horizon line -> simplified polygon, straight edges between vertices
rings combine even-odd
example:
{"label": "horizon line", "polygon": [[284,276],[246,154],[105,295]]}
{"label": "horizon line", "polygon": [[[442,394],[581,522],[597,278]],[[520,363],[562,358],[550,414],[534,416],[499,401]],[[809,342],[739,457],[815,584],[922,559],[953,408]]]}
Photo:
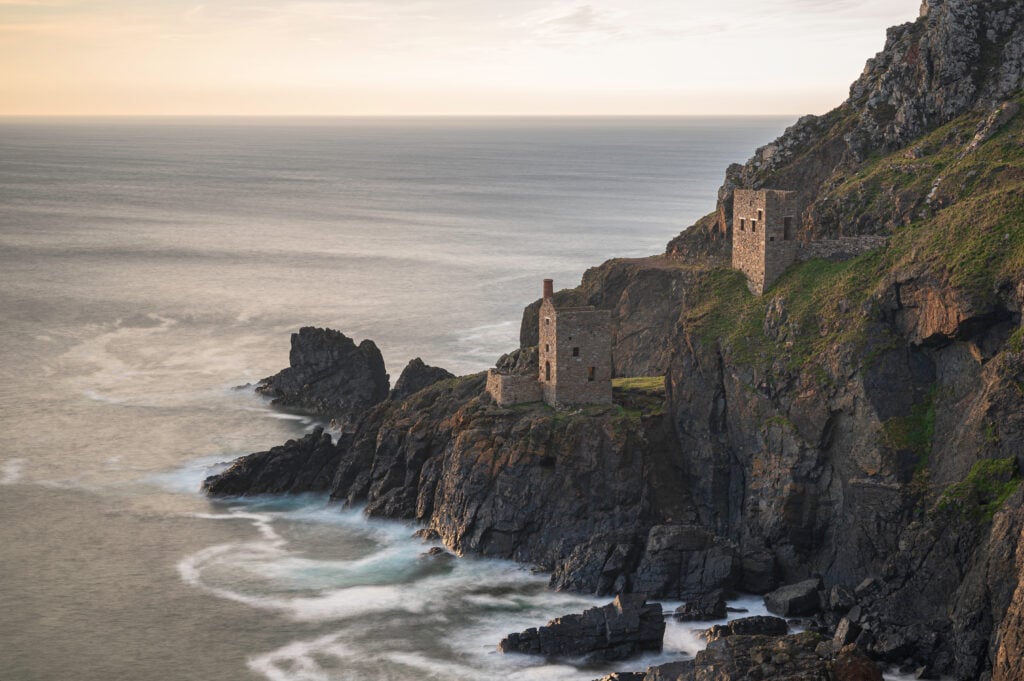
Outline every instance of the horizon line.
{"label": "horizon line", "polygon": [[500,114],[478,113],[454,114],[275,114],[240,113],[223,114],[219,113],[171,113],[167,114],[149,113],[78,113],[70,114],[48,113],[0,113],[0,119],[216,119],[440,119],[490,118],[494,119],[527,118],[603,119],[628,118],[664,119],[679,118],[735,118],[739,119],[800,117],[819,114],[804,113],[772,113],[750,114],[723,113],[677,114],[649,114],[637,113],[615,114],[537,113],[518,113]]}

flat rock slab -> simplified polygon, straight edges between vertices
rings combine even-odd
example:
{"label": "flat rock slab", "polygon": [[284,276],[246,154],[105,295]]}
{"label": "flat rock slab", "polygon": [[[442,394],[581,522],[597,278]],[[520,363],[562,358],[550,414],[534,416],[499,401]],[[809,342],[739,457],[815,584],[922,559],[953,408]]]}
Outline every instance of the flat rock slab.
{"label": "flat rock slab", "polygon": [[818,593],[822,585],[820,579],[809,579],[797,583],[784,586],[771,592],[765,596],[764,601],[767,609],[771,612],[784,617],[802,616],[814,614],[821,609],[821,598]]}
{"label": "flat rock slab", "polygon": [[498,644],[499,652],[533,654],[551,657],[584,657],[592,661],[610,661],[623,660],[643,652],[662,650],[665,622],[660,604],[646,604],[646,597],[640,594],[619,595],[611,604],[554,619],[545,626],[511,634]]}

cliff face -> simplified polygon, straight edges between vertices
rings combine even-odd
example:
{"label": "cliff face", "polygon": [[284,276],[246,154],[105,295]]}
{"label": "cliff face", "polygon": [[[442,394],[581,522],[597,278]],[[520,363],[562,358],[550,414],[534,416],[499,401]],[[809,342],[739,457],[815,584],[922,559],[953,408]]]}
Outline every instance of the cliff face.
{"label": "cliff face", "polygon": [[[672,242],[665,257],[611,261],[587,272],[580,287],[556,293],[557,302],[612,310],[615,374],[668,376],[664,405],[619,393],[612,407],[558,413],[538,404],[501,410],[483,394],[483,376],[448,379],[378,403],[337,446],[318,440],[259,455],[209,483],[211,491],[231,494],[264,489],[270,470],[304,465],[294,449],[313,448],[317,472],[287,472],[286,492],[329,488],[335,499],[367,504],[367,513],[429,524],[455,550],[531,562],[552,571],[553,586],[602,593],[641,591],[652,596],[680,598],[734,586],[759,593],[819,573],[826,589],[844,587],[845,632],[876,659],[965,679],[1015,679],[1021,675],[1024,556],[1024,328],[1024,127],[1022,79],[1024,8],[1019,2],[949,0],[927,3],[918,21],[890,30],[885,50],[870,61],[847,102],[826,116],[804,118],[745,165],[729,168],[716,211]],[[766,186],[800,191],[808,234],[888,233],[888,247],[845,262],[808,261],[794,266],[762,297],[751,296],[740,273],[727,269],[732,189]],[[535,372],[536,302],[524,311],[520,351],[503,359],[511,367]],[[820,615],[816,625],[829,632],[839,624],[837,610]],[[336,472],[328,485],[320,471],[328,459]]]}
{"label": "cliff face", "polygon": [[[924,0],[919,20],[889,29],[883,51],[869,59],[861,76],[851,87],[849,99],[825,116],[804,116],[775,141],[758,149],[748,163],[728,167],[716,211],[669,243],[667,252],[682,257],[728,256],[727,236],[732,230],[732,189],[769,187],[797,191],[804,206],[803,226],[808,237],[886,233],[915,219],[931,208],[926,201],[932,189],[931,183],[884,182],[887,197],[867,205],[830,206],[838,197],[863,201],[864,187],[849,186],[849,177],[879,156],[906,147],[911,160],[920,159],[929,149],[909,144],[966,113],[981,118],[1015,96],[1024,84],[1024,4],[1007,0]],[[967,144],[973,131],[939,142]],[[910,172],[928,172],[920,168],[910,168]]]}

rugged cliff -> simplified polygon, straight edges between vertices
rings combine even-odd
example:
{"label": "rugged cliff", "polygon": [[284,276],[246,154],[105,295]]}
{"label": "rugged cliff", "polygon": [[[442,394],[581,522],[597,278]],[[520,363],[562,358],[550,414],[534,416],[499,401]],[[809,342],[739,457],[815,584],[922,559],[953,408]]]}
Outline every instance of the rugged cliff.
{"label": "rugged cliff", "polygon": [[[552,571],[552,586],[601,593],[640,591],[652,596],[690,598],[724,587],[764,593],[781,584],[820,575],[828,602],[813,626],[886,662],[961,679],[1017,679],[1024,650],[1024,494],[1020,484],[1024,461],[1024,118],[1024,6],[1020,2],[939,0],[925,3],[918,21],[890,30],[884,51],[870,61],[847,101],[829,115],[804,118],[745,165],[728,168],[715,211],[671,242],[664,256],[608,262],[587,272],[580,287],[555,294],[558,301],[612,310],[614,369],[617,375],[667,375],[665,399],[619,391],[614,406],[559,413],[539,404],[502,409],[483,394],[483,376],[452,378],[376,403],[337,445],[316,438],[245,461],[207,485],[216,493],[266,491],[269,468],[305,447],[318,474],[288,472],[288,491],[329,488],[335,499],[366,503],[368,514],[417,520],[436,529],[451,549],[532,562]],[[795,265],[761,298],[750,295],[741,274],[729,269],[731,194],[734,187],[795,189],[803,197],[805,237],[878,232],[891,236],[887,247],[842,263],[814,260]],[[536,302],[524,311],[520,351],[504,363],[528,365],[537,330]],[[326,460],[335,470],[330,484],[320,472]]]}

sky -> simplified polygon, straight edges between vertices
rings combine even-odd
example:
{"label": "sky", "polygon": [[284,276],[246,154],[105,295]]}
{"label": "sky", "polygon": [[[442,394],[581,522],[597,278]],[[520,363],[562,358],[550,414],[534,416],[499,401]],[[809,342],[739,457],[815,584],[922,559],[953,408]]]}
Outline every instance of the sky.
{"label": "sky", "polygon": [[843,101],[866,61],[883,47],[886,27],[916,19],[919,0],[207,0],[0,0],[0,115],[784,115],[823,113]]}

